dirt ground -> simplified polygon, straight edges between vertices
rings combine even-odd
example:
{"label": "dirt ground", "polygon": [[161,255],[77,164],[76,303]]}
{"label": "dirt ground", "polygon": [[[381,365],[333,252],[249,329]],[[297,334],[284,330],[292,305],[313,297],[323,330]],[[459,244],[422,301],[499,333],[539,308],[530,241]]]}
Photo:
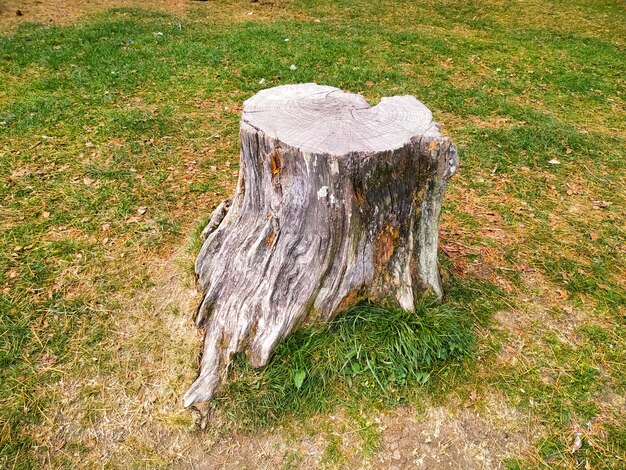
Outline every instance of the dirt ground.
{"label": "dirt ground", "polygon": [[[222,17],[230,21],[239,21],[248,20],[252,2],[247,0],[233,7],[230,2],[225,2],[194,0],[92,0],[88,1],[56,0],[0,0],[0,33],[9,32],[23,23],[66,24],[115,8],[131,8],[144,9],[181,16],[191,13],[201,17]],[[282,14],[293,17],[293,12],[284,12],[280,1],[270,2],[254,2],[263,8],[255,8],[255,19],[270,19]],[[233,19],[233,9],[238,12]]]}
{"label": "dirt ground", "polygon": [[[529,430],[522,425],[523,419],[517,412],[494,401],[488,410],[482,413],[467,409],[455,414],[442,407],[434,407],[419,415],[410,408],[402,408],[376,418],[380,432],[380,449],[366,461],[348,458],[342,463],[341,468],[435,469],[502,469],[501,460],[523,453],[533,438]],[[323,456],[327,442],[319,436],[304,436],[294,442],[287,442],[281,432],[269,435],[253,436],[236,436],[218,441],[203,458],[197,456],[195,468],[206,470],[240,468],[269,469],[283,466],[301,468],[324,468]],[[352,448],[354,436],[349,433],[342,433],[339,437],[344,448]],[[330,416],[339,423],[343,418],[340,414]]]}
{"label": "dirt ground", "polygon": [[197,3],[184,0],[153,0],[149,2],[138,0],[101,0],[79,1],[57,0],[0,0],[0,31],[6,31],[22,23],[29,22],[56,24],[64,24],[69,23],[87,15],[105,11],[110,8],[127,7],[144,8],[171,13],[183,13]]}

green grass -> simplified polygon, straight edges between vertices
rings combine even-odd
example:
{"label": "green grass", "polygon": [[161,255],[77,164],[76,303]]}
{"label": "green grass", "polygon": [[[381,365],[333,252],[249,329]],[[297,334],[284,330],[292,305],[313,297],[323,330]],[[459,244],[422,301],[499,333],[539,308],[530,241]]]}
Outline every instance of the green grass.
{"label": "green grass", "polygon": [[347,405],[367,400],[374,406],[393,406],[407,401],[407,391],[429,383],[432,377],[437,383],[431,387],[431,391],[440,390],[448,370],[471,366],[462,359],[474,352],[476,339],[473,327],[476,321],[469,311],[447,305],[419,305],[416,314],[364,304],[350,309],[328,326],[316,326],[299,330],[279,345],[270,365],[259,371],[251,370],[242,358],[235,364],[223,398],[215,403],[232,416],[233,421],[251,429],[261,425],[274,424],[289,415],[304,416],[329,410],[338,405]]}
{"label": "green grass", "polygon": [[[179,456],[145,437],[171,434],[188,443],[190,418],[177,401],[193,377],[199,344],[178,319],[191,316],[186,304],[159,311],[166,299],[141,297],[153,287],[168,294],[156,265],[169,257],[235,183],[238,161],[238,121],[241,102],[262,88],[287,83],[313,81],[363,93],[372,104],[389,95],[412,93],[429,106],[459,147],[463,167],[451,183],[443,216],[441,260],[447,294],[444,306],[420,306],[417,317],[366,305],[350,310],[329,326],[300,330],[281,345],[268,368],[253,372],[240,360],[215,406],[227,433],[320,420],[332,410],[347,409],[353,420],[368,420],[366,410],[384,411],[403,403],[418,408],[432,402],[452,407],[472,394],[501,393],[509,405],[523,412],[539,435],[528,453],[509,459],[511,468],[537,467],[621,468],[626,457],[624,415],[618,397],[626,394],[624,308],[626,304],[624,230],[626,127],[624,9],[619,1],[487,2],[300,1],[271,4],[229,1],[211,5],[209,18],[203,1],[183,16],[120,8],[64,26],[28,24],[0,35],[0,466],[24,468],[83,465],[155,467],[176,463]],[[363,425],[360,450],[346,449],[329,431],[324,463],[357,466],[376,450],[378,430]],[[118,446],[84,437],[94,430],[110,430],[108,422],[123,422],[135,437]],[[182,259],[187,272],[198,246],[196,239]],[[500,356],[521,340],[524,345],[508,363]],[[570,452],[575,432],[583,433],[583,445],[575,454]],[[285,465],[298,466],[301,458],[296,450],[285,458]],[[494,312],[505,312],[510,324],[493,321]],[[156,392],[156,405],[144,404]]]}

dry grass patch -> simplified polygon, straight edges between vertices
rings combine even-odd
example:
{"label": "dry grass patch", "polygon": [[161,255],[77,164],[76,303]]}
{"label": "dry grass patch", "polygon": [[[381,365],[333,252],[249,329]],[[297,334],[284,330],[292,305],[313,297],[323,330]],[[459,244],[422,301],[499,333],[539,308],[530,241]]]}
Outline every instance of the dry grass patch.
{"label": "dry grass patch", "polygon": [[442,407],[426,407],[425,412],[416,414],[409,408],[401,408],[381,418],[381,450],[372,458],[372,467],[445,469],[452,468],[482,468],[489,469],[502,468],[500,463],[510,457],[528,453],[532,442],[537,434],[531,432],[526,428],[524,416],[506,404],[503,400],[493,401],[489,398],[484,399],[474,396],[474,400],[480,399],[480,409],[464,408],[455,411]]}
{"label": "dry grass patch", "polygon": [[91,466],[109,465],[120,466],[159,466],[176,462],[189,463],[189,448],[204,448],[204,437],[194,430],[194,420],[190,413],[183,410],[180,398],[185,386],[194,378],[194,365],[201,340],[188,318],[198,299],[189,275],[181,266],[189,263],[189,258],[178,253],[164,261],[150,260],[145,281],[150,288],[137,291],[135,299],[129,299],[126,292],[113,301],[123,304],[123,308],[110,314],[105,338],[91,354],[77,346],[76,355],[69,366],[80,374],[64,372],[62,380],[46,386],[46,393],[54,398],[46,413],[47,419],[29,431],[48,455],[42,461],[55,466],[63,462]]}

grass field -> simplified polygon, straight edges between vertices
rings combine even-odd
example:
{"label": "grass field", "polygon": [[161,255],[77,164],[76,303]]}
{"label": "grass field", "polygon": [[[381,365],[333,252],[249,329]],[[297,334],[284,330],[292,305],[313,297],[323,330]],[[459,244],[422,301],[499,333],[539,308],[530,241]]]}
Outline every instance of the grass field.
{"label": "grass field", "polygon": [[[441,1],[277,0],[271,3],[240,1],[173,3],[182,7],[162,11],[131,8],[123,0],[83,14],[78,9],[65,23],[0,20],[0,130],[0,468],[82,467],[133,468],[392,468],[624,468],[626,464],[626,162],[626,8],[620,0]],[[198,234],[216,204],[233,190],[238,170],[238,122],[242,101],[266,86],[313,81],[361,93],[373,104],[383,96],[413,94],[424,102],[458,145],[463,167],[451,182],[443,214],[440,257],[447,295],[444,306],[420,305],[418,317],[361,305],[328,327],[301,330],[282,345],[266,370],[252,371],[240,360],[206,420],[182,407],[182,395],[195,376],[201,340],[190,319],[199,299],[193,287],[193,259],[199,248]]]}

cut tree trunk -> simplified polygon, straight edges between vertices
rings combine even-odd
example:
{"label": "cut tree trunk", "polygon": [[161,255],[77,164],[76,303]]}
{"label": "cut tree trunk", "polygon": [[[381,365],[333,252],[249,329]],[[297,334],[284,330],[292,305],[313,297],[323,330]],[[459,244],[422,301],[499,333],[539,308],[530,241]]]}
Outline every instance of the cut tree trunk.
{"label": "cut tree trunk", "polygon": [[429,110],[413,96],[384,98],[372,108],[362,96],[315,84],[299,84],[266,89],[245,101],[240,129],[241,148],[239,181],[234,195],[219,205],[202,234],[204,243],[195,265],[198,285],[204,296],[194,321],[206,330],[200,374],[184,397],[185,407],[212,399],[235,354],[245,352],[252,366],[266,366],[276,345],[296,327],[313,322],[331,320],[343,310],[365,299],[413,311],[415,302],[426,295],[443,296],[437,263],[439,213],[447,181],[458,167],[457,151],[448,137],[443,137]]}

